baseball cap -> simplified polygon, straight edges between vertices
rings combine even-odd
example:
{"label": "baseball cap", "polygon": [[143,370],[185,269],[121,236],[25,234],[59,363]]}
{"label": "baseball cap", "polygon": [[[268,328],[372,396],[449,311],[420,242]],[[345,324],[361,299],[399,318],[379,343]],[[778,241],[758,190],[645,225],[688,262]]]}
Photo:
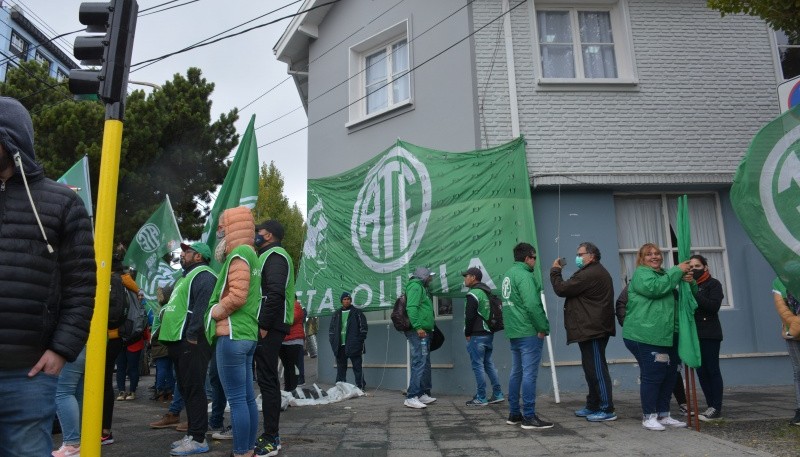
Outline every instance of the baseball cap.
{"label": "baseball cap", "polygon": [[414,277],[423,280],[427,279],[427,278],[435,275],[436,274],[432,272],[426,267],[424,267],[420,266],[422,267],[417,267],[412,275],[412,277]]}
{"label": "baseball cap", "polygon": [[261,230],[265,230],[271,234],[276,238],[283,241],[284,233],[284,229],[281,223],[273,219],[269,219],[255,226],[255,231],[257,232]]}
{"label": "baseball cap", "polygon": [[183,243],[180,244],[182,250],[185,251],[190,249],[196,252],[202,256],[206,260],[211,260],[211,250],[206,243],[198,242],[189,244]]}
{"label": "baseball cap", "polygon": [[471,267],[464,272],[463,271],[462,276],[473,275],[478,281],[482,280],[482,272],[479,268],[475,267]]}

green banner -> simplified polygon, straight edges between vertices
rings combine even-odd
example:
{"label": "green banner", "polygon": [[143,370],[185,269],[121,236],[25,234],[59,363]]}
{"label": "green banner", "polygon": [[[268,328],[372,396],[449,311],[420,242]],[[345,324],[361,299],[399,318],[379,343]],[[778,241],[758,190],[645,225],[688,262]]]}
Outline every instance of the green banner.
{"label": "green banner", "polygon": [[65,173],[56,181],[66,185],[76,191],[83,201],[90,218],[93,217],[92,199],[89,174],[88,157],[85,156],[77,162]]}
{"label": "green banner", "polygon": [[520,138],[492,149],[458,153],[431,150],[400,141],[371,160],[343,174],[308,181],[308,228],[297,284],[300,299],[311,315],[327,315],[339,307],[339,297],[344,290],[352,293],[354,305],[367,311],[390,309],[413,271],[417,266],[428,266],[435,274],[430,291],[439,296],[464,296],[461,272],[474,265],[484,272],[483,282],[495,290],[502,275],[513,263],[512,248],[520,241],[535,244],[535,232],[524,140]]}
{"label": "green banner", "polygon": [[[698,368],[701,363],[701,357],[695,317],[695,312],[698,306],[692,293],[690,284],[682,280],[678,285],[678,325],[679,330],[678,353],[682,362],[692,368]],[[689,260],[691,256],[691,229],[687,195],[678,197],[676,223],[677,229],[678,257],[680,263]]]}
{"label": "green banner", "polygon": [[[201,236],[201,241],[205,242],[211,249],[213,254],[216,243],[216,233],[220,215],[224,210],[240,206],[245,206],[249,208],[254,208],[258,198],[258,182],[259,174],[258,149],[254,126],[255,120],[255,115],[253,115],[239,145],[233,161],[229,169],[214,203]],[[221,265],[213,257],[210,264],[217,272]]]}
{"label": "green banner", "polygon": [[794,293],[800,293],[800,209],[800,157],[800,107],[795,107],[775,119],[760,130],[753,139],[746,155],[735,174],[730,196],[734,211],[749,236],[789,290]]}
{"label": "green banner", "polygon": [[176,270],[172,269],[162,258],[167,254],[178,248],[182,240],[168,195],[165,200],[138,231],[128,247],[123,263],[129,266],[137,271],[136,281],[148,301],[156,299],[156,290],[159,286],[172,283],[175,279]]}

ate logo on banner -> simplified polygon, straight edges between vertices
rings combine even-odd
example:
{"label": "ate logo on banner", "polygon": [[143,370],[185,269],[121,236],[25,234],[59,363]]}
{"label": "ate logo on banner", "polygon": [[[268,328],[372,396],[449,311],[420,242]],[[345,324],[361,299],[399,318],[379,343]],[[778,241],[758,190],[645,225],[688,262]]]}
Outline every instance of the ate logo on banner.
{"label": "ate logo on banner", "polygon": [[159,227],[152,223],[146,223],[139,231],[136,235],[136,240],[143,251],[149,253],[154,251],[160,247],[161,241],[161,233]]}
{"label": "ate logo on banner", "polygon": [[763,208],[771,229],[784,245],[796,253],[800,255],[800,242],[798,238],[800,230],[800,159],[798,155],[800,151],[800,126],[792,129],[777,141],[764,162],[759,181],[759,192]]}
{"label": "ate logo on banner", "polygon": [[424,236],[431,210],[431,181],[426,167],[415,157],[402,147],[396,146],[392,152],[381,159],[368,173],[356,199],[351,224],[352,243],[358,255],[365,265],[377,273],[387,273],[395,271],[407,264],[418,248]]}

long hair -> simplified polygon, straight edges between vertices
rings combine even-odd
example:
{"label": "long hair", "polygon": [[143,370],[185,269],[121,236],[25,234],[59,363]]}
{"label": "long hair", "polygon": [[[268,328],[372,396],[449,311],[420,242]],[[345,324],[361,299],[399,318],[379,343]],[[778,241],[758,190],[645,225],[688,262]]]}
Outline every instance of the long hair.
{"label": "long hair", "polygon": [[654,249],[661,255],[663,260],[663,253],[659,247],[653,243],[647,243],[642,245],[639,250],[637,254],[637,266],[645,266],[645,261],[644,259],[646,254],[649,250]]}

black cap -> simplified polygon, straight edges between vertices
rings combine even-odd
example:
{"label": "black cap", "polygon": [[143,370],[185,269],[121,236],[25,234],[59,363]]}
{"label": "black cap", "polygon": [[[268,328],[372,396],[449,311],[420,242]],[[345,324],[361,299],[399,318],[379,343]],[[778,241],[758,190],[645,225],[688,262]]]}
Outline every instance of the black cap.
{"label": "black cap", "polygon": [[284,229],[282,225],[277,220],[271,219],[258,224],[255,228],[256,232],[261,230],[265,230],[271,234],[279,240],[282,240],[284,236]]}
{"label": "black cap", "polygon": [[462,273],[462,277],[463,276],[471,275],[475,277],[475,279],[479,281],[482,280],[482,272],[479,268],[475,267],[472,267]]}
{"label": "black cap", "polygon": [[340,297],[340,302],[344,300],[346,298],[351,298],[352,300],[351,294],[348,292],[346,291],[342,293]]}

